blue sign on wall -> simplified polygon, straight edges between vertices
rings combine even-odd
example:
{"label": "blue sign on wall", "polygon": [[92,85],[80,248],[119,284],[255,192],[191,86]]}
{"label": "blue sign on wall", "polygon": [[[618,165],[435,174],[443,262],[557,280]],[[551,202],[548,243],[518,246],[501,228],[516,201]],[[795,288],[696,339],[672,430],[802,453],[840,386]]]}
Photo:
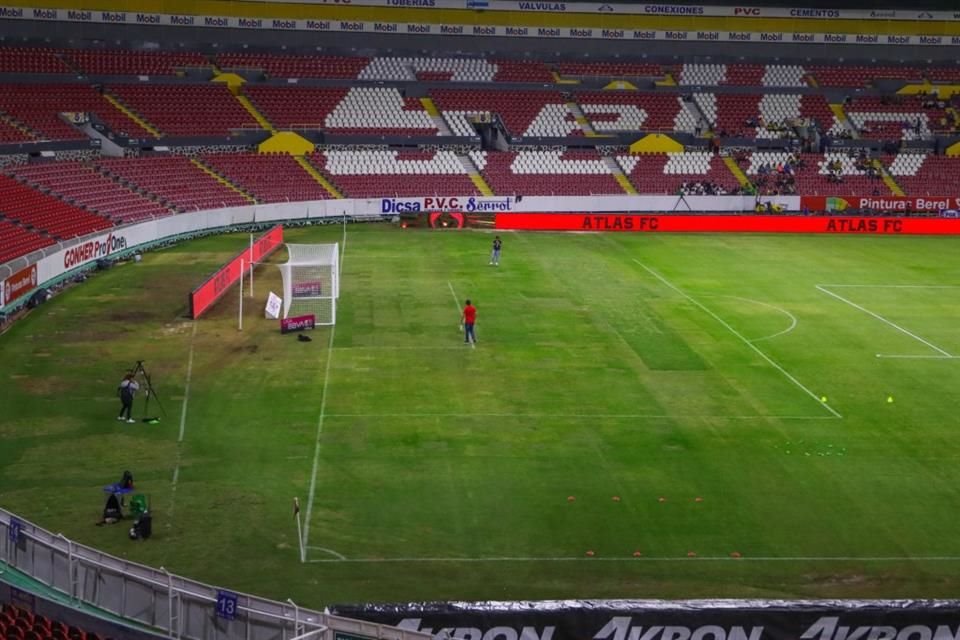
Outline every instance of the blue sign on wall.
{"label": "blue sign on wall", "polygon": [[218,590],[217,594],[216,609],[216,613],[219,618],[230,620],[236,619],[237,611],[237,594],[232,592],[222,590]]}
{"label": "blue sign on wall", "polygon": [[12,518],[8,525],[8,537],[10,541],[15,543],[19,541],[21,534],[22,524],[18,519]]}

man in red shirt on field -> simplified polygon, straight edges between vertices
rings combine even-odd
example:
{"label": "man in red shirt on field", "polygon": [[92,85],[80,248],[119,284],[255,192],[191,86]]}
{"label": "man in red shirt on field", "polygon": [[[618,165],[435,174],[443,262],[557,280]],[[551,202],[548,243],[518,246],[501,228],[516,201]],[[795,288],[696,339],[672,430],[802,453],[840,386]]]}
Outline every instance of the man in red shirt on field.
{"label": "man in red shirt on field", "polygon": [[462,322],[465,338],[463,342],[476,344],[476,340],[474,328],[477,311],[469,299],[466,299],[462,315]]}

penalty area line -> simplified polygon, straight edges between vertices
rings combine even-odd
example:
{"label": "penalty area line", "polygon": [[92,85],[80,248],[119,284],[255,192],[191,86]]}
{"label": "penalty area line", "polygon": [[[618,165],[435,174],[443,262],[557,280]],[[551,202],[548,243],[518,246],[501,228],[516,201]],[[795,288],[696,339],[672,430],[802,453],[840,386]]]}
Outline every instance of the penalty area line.
{"label": "penalty area line", "polygon": [[178,435],[175,466],[171,482],[171,503],[168,518],[172,521],[175,505],[175,500],[179,476],[182,456],[182,446],[185,436],[185,430],[194,356],[195,339],[197,331],[198,323],[194,321],[191,333],[184,393]]}
{"label": "penalty area line", "polygon": [[[457,310],[459,313],[461,310],[461,306],[452,284],[449,280],[448,282],[448,286],[451,293],[454,299]],[[475,343],[471,341],[471,347],[475,349]]]}
{"label": "penalty area line", "polygon": [[837,418],[842,418],[842,415],[821,399],[796,378],[756,346],[753,342],[746,338],[714,312],[672,283],[664,277],[638,260],[632,260],[666,286],[683,297],[706,313],[719,323],[796,386],[826,409]]}
{"label": "penalty area line", "polygon": [[315,497],[317,476],[323,428],[326,413],[325,410],[327,398],[333,352],[333,347],[336,325],[332,325],[331,329],[327,352],[327,361],[325,370],[324,381],[321,398],[321,405],[316,434],[310,485],[309,489],[303,536],[303,545],[307,547],[313,504]]}
{"label": "penalty area line", "polygon": [[[321,440],[325,418],[332,359],[334,351],[333,347],[335,338],[336,324],[335,321],[331,328],[327,349],[327,358],[322,389],[320,410],[316,435],[307,505],[303,529],[302,548],[308,547],[309,534],[313,505],[315,497],[321,445]],[[344,216],[343,229],[343,244],[338,261],[338,278],[342,281],[341,275],[345,261],[345,250],[347,237],[346,230],[346,216]],[[302,563],[305,558],[301,558]]]}
{"label": "penalty area line", "polygon": [[815,285],[816,289],[861,311],[880,321],[929,347],[940,354],[945,357],[952,358],[952,355],[939,347],[899,325],[872,311],[838,294],[831,291],[824,285]]}

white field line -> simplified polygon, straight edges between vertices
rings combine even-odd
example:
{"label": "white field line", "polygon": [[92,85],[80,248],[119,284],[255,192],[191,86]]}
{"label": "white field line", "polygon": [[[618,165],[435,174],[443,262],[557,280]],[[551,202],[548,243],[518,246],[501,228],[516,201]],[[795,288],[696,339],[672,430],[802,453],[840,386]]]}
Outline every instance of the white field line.
{"label": "white field line", "polygon": [[713,294],[700,294],[700,297],[719,297],[737,300],[754,304],[768,308],[787,316],[790,320],[790,324],[787,328],[776,333],[758,338],[749,339],[750,342],[766,341],[790,332],[797,326],[798,322],[797,318],[790,312],[782,308],[775,305],[754,299],[736,296]]}
{"label": "white field line", "polygon": [[835,418],[842,418],[842,416],[828,404],[820,400],[820,398],[766,354],[710,309],[677,287],[658,273],[634,258],[633,261],[668,287],[682,296],[709,315],[777,370],[791,382],[831,413]]}
{"label": "white field line", "polygon": [[347,557],[329,548],[312,546],[308,546],[304,549],[319,551],[328,554],[332,556],[338,561],[348,561]]}
{"label": "white field line", "polygon": [[949,358],[953,357],[951,354],[921,337],[876,313],[838,294],[831,291],[824,285],[815,285],[816,289],[849,305],[873,317],[929,347],[940,354]]}
{"label": "white field line", "polygon": [[308,563],[361,563],[366,564],[399,563],[519,563],[594,562],[761,562],[765,563],[780,562],[792,562],[797,563],[814,562],[960,562],[960,556],[866,556],[862,557],[848,556],[796,556],[734,557],[728,556],[662,557],[644,556],[588,557],[584,556],[556,557],[492,557],[432,557],[315,559],[307,560]]}
{"label": "white field line", "polygon": [[[315,497],[322,434],[326,411],[325,410],[327,400],[334,341],[335,337],[336,323],[331,328],[327,351],[327,357],[321,399],[321,404],[316,435],[307,506],[306,510],[302,543],[305,548],[308,544],[310,525],[313,505]],[[345,249],[347,237],[346,230],[346,221],[344,220],[342,247],[341,246],[338,262],[338,286],[342,287],[342,275],[345,259]]]}
{"label": "white field line", "polygon": [[315,445],[306,513],[304,525],[304,534],[303,541],[305,548],[309,539],[309,531],[313,504],[315,497],[316,485],[321,445],[321,439],[326,412],[325,412],[333,351],[332,347],[335,334],[336,325],[332,325],[331,329],[327,352],[327,360],[321,398],[321,405],[315,441]]}
{"label": "white field line", "polygon": [[197,331],[198,324],[195,320],[192,327],[188,357],[186,380],[180,420],[175,467],[171,482],[171,504],[168,518],[172,519],[174,511],[176,493],[182,456],[182,445],[185,435],[186,420],[192,374],[192,370],[194,355],[195,338]]}
{"label": "white field line", "polygon": [[947,360],[960,359],[960,356],[929,355],[915,355],[893,354],[876,354],[876,358],[899,359],[916,359],[939,360]]}
{"label": "white field line", "polygon": [[615,420],[624,419],[690,419],[694,418],[709,419],[752,420],[772,419],[793,420],[834,420],[834,416],[819,415],[815,416],[789,415],[723,415],[701,414],[567,414],[523,413],[411,413],[360,413],[326,414],[327,418],[455,418],[463,419],[476,418],[513,418],[536,419],[584,419],[588,420],[607,419]]}
{"label": "white field line", "polygon": [[[462,310],[457,296],[451,282],[448,280],[448,286],[451,293],[454,299],[458,312]],[[471,347],[475,349],[475,343],[471,342]]]}
{"label": "white field line", "polygon": [[960,288],[960,285],[933,285],[911,284],[826,284],[817,285],[830,288],[885,288],[910,289],[955,289]]}

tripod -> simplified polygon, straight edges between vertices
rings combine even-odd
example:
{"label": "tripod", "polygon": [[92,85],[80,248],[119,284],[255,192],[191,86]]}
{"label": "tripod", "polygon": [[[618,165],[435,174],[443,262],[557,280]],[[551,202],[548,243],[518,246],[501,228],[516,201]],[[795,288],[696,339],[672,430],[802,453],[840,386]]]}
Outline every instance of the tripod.
{"label": "tripod", "polygon": [[144,422],[158,422],[159,418],[149,416],[149,406],[151,395],[156,401],[156,403],[165,417],[167,414],[152,384],[151,378],[144,366],[144,361],[138,360],[133,370],[134,376],[140,375],[144,381],[145,395]]}
{"label": "tripod", "polygon": [[681,202],[686,208],[687,212],[692,212],[692,209],[686,199],[684,194],[680,193],[678,198],[673,207],[672,212],[676,212],[680,206]]}

